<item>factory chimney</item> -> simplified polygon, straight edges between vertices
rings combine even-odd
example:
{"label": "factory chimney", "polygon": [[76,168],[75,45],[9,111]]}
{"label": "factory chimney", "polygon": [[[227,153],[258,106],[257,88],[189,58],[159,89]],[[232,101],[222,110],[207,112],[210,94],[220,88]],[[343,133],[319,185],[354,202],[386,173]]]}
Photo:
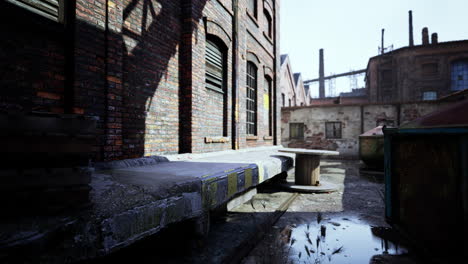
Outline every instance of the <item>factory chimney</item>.
{"label": "factory chimney", "polygon": [[384,35],[385,29],[382,29],[381,38],[381,54],[384,54],[385,50],[384,45]]}
{"label": "factory chimney", "polygon": [[422,45],[428,45],[429,43],[429,37],[428,28],[426,27],[425,26],[422,30]]}
{"label": "factory chimney", "polygon": [[414,46],[413,29],[413,19],[412,12],[410,9],[409,14],[409,45],[410,47]]}
{"label": "factory chimney", "polygon": [[320,58],[319,56],[319,98],[324,98],[325,96],[325,85],[324,62],[324,50],[322,49],[320,49],[319,54]]}
{"label": "factory chimney", "polygon": [[437,33],[433,33],[431,36],[431,44],[438,44],[438,35]]}

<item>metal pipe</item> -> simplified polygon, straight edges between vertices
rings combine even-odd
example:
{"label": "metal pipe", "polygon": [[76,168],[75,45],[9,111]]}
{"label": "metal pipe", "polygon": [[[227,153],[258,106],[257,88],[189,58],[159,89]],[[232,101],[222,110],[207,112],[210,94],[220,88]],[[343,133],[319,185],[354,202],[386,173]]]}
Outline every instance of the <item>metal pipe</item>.
{"label": "metal pipe", "polygon": [[238,8],[239,0],[232,0],[233,12],[232,41],[233,45],[232,54],[233,65],[232,70],[232,112],[231,116],[232,122],[231,134],[232,138],[232,149],[239,149],[239,135],[238,130],[239,106],[239,99],[238,72],[239,58],[238,53],[239,49],[238,36],[239,25],[238,16],[239,15]]}
{"label": "metal pipe", "polygon": [[414,46],[413,28],[413,19],[412,12],[410,9],[409,14],[409,45],[410,47]]}
{"label": "metal pipe", "polygon": [[325,88],[324,63],[324,51],[325,50],[321,49],[319,51],[319,98],[324,98],[325,96]]}

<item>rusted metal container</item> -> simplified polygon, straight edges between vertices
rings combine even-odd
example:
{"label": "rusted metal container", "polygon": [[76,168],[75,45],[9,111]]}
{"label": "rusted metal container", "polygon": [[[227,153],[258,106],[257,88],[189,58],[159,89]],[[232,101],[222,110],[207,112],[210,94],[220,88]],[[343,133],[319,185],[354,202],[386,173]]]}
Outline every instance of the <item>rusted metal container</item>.
{"label": "rusted metal container", "polygon": [[385,189],[386,217],[388,222],[395,226],[429,254],[444,261],[458,257],[467,258],[468,244],[468,99],[446,109],[430,114],[403,126],[398,129],[384,128],[385,140]]}
{"label": "rusted metal container", "polygon": [[379,126],[372,129],[359,136],[359,155],[361,160],[365,163],[367,167],[377,169],[383,169],[384,163],[384,135],[382,130],[383,126]]}

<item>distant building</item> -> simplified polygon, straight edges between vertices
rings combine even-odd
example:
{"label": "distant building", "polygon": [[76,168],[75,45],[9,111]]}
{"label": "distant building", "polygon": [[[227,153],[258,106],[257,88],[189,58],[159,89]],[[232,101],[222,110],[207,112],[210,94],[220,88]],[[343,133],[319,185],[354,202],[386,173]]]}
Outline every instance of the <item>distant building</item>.
{"label": "distant building", "polygon": [[388,53],[373,57],[369,61],[366,74],[366,88],[368,89],[370,102],[401,102],[431,100],[435,100],[457,91],[468,89],[468,40],[439,43],[433,36],[433,43],[401,48]]}
{"label": "distant building", "polygon": [[309,93],[305,91],[304,84],[300,73],[293,73],[290,60],[288,55],[281,55],[280,80],[281,94],[280,103],[281,107],[289,107],[304,106],[309,105],[310,98]]}

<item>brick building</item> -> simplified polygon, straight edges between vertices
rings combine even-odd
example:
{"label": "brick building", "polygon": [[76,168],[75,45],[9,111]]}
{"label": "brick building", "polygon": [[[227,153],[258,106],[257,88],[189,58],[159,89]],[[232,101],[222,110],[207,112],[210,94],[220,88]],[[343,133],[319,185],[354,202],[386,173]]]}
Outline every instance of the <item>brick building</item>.
{"label": "brick building", "polygon": [[308,89],[306,93],[306,90],[300,73],[294,73],[292,70],[290,59],[288,55],[281,55],[280,77],[280,81],[281,99],[280,103],[282,107],[287,107],[304,106],[309,104],[309,100]]}
{"label": "brick building", "polygon": [[421,45],[404,47],[381,55],[370,58],[367,69],[366,76],[366,85],[370,102],[403,102],[425,100],[434,100],[463,89],[468,89],[468,40],[438,43],[437,39],[437,35],[433,33],[432,43],[429,42],[426,28],[423,35],[423,44]]}
{"label": "brick building", "polygon": [[279,0],[113,0],[40,1],[6,0],[0,4],[2,41],[0,45],[0,111],[4,113],[53,113],[58,115],[97,116],[97,141],[92,150],[94,160],[99,161],[133,158],[151,155],[192,152],[197,153],[279,144],[279,106],[278,78],[280,58],[278,52]]}

